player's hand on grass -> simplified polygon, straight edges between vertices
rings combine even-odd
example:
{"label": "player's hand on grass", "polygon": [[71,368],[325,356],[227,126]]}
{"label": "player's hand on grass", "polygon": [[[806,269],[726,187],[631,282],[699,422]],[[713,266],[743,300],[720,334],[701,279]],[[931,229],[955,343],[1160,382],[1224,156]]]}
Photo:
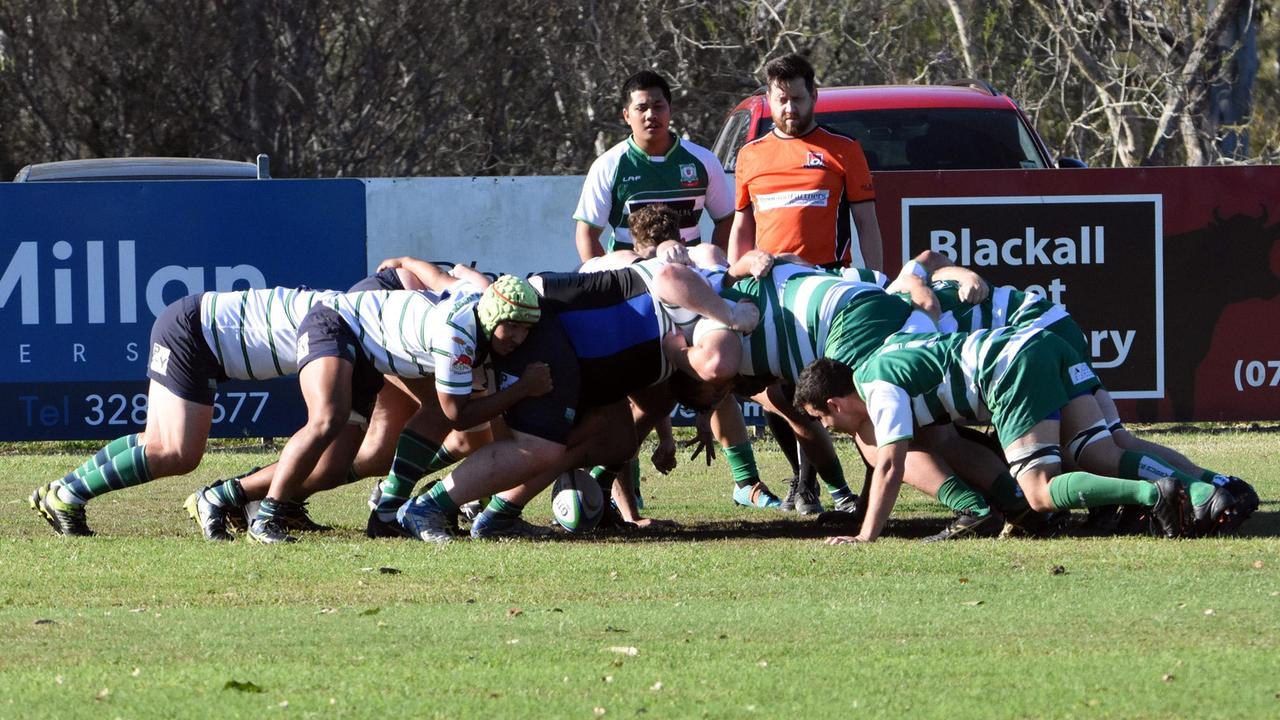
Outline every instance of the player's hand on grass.
{"label": "player's hand on grass", "polygon": [[553,388],[551,369],[546,363],[535,362],[527,365],[517,384],[521,385],[526,397],[534,397],[549,393]]}
{"label": "player's hand on grass", "polygon": [[634,521],[627,523],[637,530],[648,530],[675,529],[679,527],[678,523],[672,520],[651,518],[639,518]]}
{"label": "player's hand on grass", "polygon": [[715,451],[716,441],[710,427],[710,412],[699,412],[695,417],[695,437],[691,440],[685,442],[685,447],[693,447],[694,450],[690,457],[691,461],[696,459],[702,453],[709,467],[715,457]]}
{"label": "player's hand on grass", "polygon": [[854,536],[846,536],[830,536],[825,539],[825,544],[832,545],[855,544],[873,542],[862,535]]}

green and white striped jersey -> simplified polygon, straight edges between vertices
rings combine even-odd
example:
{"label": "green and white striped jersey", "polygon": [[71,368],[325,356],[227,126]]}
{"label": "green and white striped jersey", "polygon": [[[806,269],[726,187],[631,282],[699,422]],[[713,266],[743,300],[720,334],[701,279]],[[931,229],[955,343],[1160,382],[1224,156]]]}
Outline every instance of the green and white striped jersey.
{"label": "green and white striped jersey", "polygon": [[206,344],[211,348],[228,377],[238,379],[263,379],[290,375],[297,372],[297,328],[312,306],[338,296],[338,292],[276,287],[278,288],[223,292],[205,292],[201,298],[201,327]]}
{"label": "green and white striped jersey", "polygon": [[992,419],[989,403],[1003,402],[996,390],[1015,357],[1030,339],[1044,330],[1034,325],[983,330],[967,333],[906,335],[891,338],[864,364],[853,373],[858,394],[865,401],[879,445],[912,438],[915,428],[949,420],[960,422],[988,422]]}
{"label": "green and white striped jersey", "polygon": [[434,374],[437,391],[448,394],[470,394],[481,345],[475,308],[481,296],[481,291],[468,283],[455,283],[439,302],[434,304],[426,294],[414,291],[369,291],[341,294],[326,301],[356,333],[365,353],[381,373],[404,377],[421,377]]}
{"label": "green and white striped jersey", "polygon": [[[745,375],[770,375],[794,383],[803,368],[818,358],[831,356],[832,349],[843,363],[845,357],[863,357],[892,333],[900,331],[911,312],[909,305],[889,295],[877,284],[848,279],[807,265],[778,260],[763,281],[747,277],[722,293],[731,300],[751,299],[760,311],[761,321],[756,330],[745,337],[741,373]],[[893,327],[877,337],[848,338],[837,333],[840,338],[850,340],[837,348],[830,347],[831,335],[847,314],[860,318],[865,314],[870,319],[880,319]],[[870,327],[879,327],[881,323],[873,322]]]}
{"label": "green and white striped jersey", "polygon": [[1037,327],[1046,327],[1069,316],[1065,308],[1048,300],[1037,294],[1024,292],[1010,286],[993,287],[987,299],[982,304],[974,305],[962,302],[959,298],[958,282],[953,281],[941,281],[931,284],[940,305],[941,313],[939,328],[941,332],[965,332],[1016,325],[1033,325]]}
{"label": "green and white striped jersey", "polygon": [[713,220],[720,220],[733,214],[733,198],[720,162],[709,150],[673,135],[673,144],[665,156],[652,157],[639,148],[630,137],[614,146],[594,161],[586,177],[573,218],[598,228],[612,227],[612,237],[605,242],[605,250],[629,249],[634,245],[626,223],[630,213],[644,204],[665,203],[679,215],[681,239],[688,245],[700,243],[698,223],[705,208]]}

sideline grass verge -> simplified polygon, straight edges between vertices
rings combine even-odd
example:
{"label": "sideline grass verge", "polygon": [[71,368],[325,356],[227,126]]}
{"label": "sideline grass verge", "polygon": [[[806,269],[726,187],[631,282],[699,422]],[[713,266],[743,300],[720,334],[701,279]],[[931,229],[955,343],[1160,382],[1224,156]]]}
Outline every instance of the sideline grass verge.
{"label": "sideline grass verge", "polygon": [[[650,513],[684,522],[686,529],[664,536],[528,544],[457,543],[446,547],[362,539],[366,482],[315,499],[312,514],[339,531],[286,548],[205,544],[180,507],[185,494],[213,479],[271,458],[245,449],[211,454],[197,474],[111,495],[90,506],[90,523],[103,535],[82,541],[55,537],[24,505],[31,487],[83,460],[79,455],[4,455],[0,464],[0,630],[8,640],[0,659],[0,717],[543,717],[714,717],[1259,717],[1280,715],[1280,550],[1274,434],[1189,434],[1159,438],[1211,466],[1234,471],[1254,481],[1265,502],[1242,538],[1165,542],[1145,538],[970,541],[928,546],[902,536],[865,547],[825,547],[813,523],[729,506],[727,469],[684,464],[673,477],[644,483]],[[908,490],[892,530],[917,535],[946,521],[940,508]],[[766,478],[782,477],[781,455],[761,451]],[[550,516],[541,497],[529,511],[533,519]]]}

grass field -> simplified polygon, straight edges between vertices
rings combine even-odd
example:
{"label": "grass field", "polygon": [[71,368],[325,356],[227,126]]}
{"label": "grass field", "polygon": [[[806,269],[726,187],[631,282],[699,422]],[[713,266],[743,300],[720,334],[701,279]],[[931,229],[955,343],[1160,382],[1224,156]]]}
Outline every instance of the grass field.
{"label": "grass field", "polygon": [[[672,533],[544,543],[455,543],[441,548],[407,541],[368,541],[362,535],[368,482],[315,498],[311,514],[339,529],[289,547],[205,544],[180,505],[196,486],[274,458],[270,452],[241,449],[211,453],[196,474],[110,495],[89,506],[97,538],[56,538],[25,504],[31,488],[81,462],[90,451],[59,454],[9,446],[0,462],[0,718],[528,718],[1189,717],[1280,717],[1280,475],[1276,434],[1181,432],[1157,437],[1206,464],[1251,479],[1264,501],[1240,538],[1173,541],[1129,537],[966,541],[926,546],[914,539],[945,524],[943,509],[913,491],[905,491],[887,538],[871,546],[825,547],[823,526],[775,513],[732,508],[723,461],[709,469],[690,464],[643,484],[649,514],[683,523]],[[767,479],[785,476],[781,454],[759,452]],[[549,502],[539,497],[527,515],[549,519]]]}

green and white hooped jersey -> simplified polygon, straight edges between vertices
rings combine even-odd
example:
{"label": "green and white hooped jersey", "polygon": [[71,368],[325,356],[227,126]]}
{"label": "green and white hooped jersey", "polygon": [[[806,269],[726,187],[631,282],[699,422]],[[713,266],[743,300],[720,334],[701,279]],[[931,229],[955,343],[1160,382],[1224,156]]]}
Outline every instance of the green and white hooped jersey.
{"label": "green and white hooped jersey", "polygon": [[202,295],[200,312],[203,337],[214,353],[228,377],[238,379],[265,379],[297,373],[297,328],[313,305],[338,297],[338,292],[276,287],[278,288],[223,292],[207,292]]}
{"label": "green and white hooped jersey", "polygon": [[467,283],[458,283],[436,304],[425,294],[414,291],[369,291],[340,294],[327,302],[355,332],[365,353],[380,373],[410,378],[434,375],[437,390],[447,394],[467,394],[471,392],[480,339],[475,308],[481,296],[480,290]]}
{"label": "green and white hooped jersey", "polygon": [[715,221],[730,216],[734,211],[732,192],[725,178],[722,165],[712,152],[696,144],[673,135],[673,144],[665,156],[653,157],[641,150],[630,137],[614,146],[594,161],[586,177],[573,218],[599,228],[613,228],[612,237],[605,242],[605,250],[629,249],[634,245],[626,223],[630,213],[644,204],[665,203],[679,214],[681,239],[689,246],[700,242],[698,223],[704,208]]}
{"label": "green and white hooped jersey", "polygon": [[991,413],[987,400],[1003,401],[992,396],[1016,356],[1030,339],[1044,329],[1032,326],[980,330],[970,333],[904,335],[891,338],[868,361],[855,371],[854,378],[858,394],[865,402],[876,433],[877,444],[882,445],[914,437],[914,428],[949,420],[960,422],[990,423]]}
{"label": "green and white hooped jersey", "polygon": [[[770,375],[794,383],[804,366],[825,355],[829,331],[837,314],[850,311],[871,299],[888,297],[880,285],[841,277],[810,266],[779,260],[762,282],[752,278],[743,279],[722,293],[731,300],[750,298],[760,311],[761,319],[757,329],[744,338],[741,373],[745,375]],[[896,308],[904,308],[903,302],[894,299]],[[900,320],[894,329],[902,329]]]}
{"label": "green and white hooped jersey", "polygon": [[1037,327],[1046,327],[1069,316],[1064,306],[1053,303],[1037,294],[1024,292],[1010,286],[993,287],[986,301],[977,305],[962,302],[959,298],[958,284],[953,281],[939,281],[931,285],[940,304],[941,316],[939,326],[940,332],[964,332],[1017,325],[1031,325]]}

